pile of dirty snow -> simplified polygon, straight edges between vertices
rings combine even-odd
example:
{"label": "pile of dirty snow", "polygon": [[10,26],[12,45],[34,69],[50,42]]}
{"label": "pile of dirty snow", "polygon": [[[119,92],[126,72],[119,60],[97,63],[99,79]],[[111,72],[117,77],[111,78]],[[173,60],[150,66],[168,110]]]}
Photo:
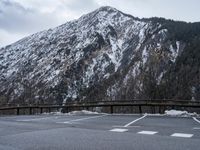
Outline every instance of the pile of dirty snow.
{"label": "pile of dirty snow", "polygon": [[185,117],[197,116],[197,113],[193,112],[195,113],[190,113],[186,111],[174,110],[166,110],[165,113],[165,115],[172,116]]}
{"label": "pile of dirty snow", "polygon": [[44,115],[66,115],[68,113],[64,113],[57,111],[55,112],[46,113],[48,112],[41,113]]}
{"label": "pile of dirty snow", "polygon": [[80,110],[82,111],[74,111],[67,113],[69,114],[82,115],[87,114],[91,115],[89,114],[100,114],[98,112],[94,112],[85,110]]}
{"label": "pile of dirty snow", "polygon": [[94,115],[99,114],[103,114],[101,113],[95,112],[84,110],[80,110],[82,111],[72,111],[68,113],[63,113],[58,111],[58,112],[42,113],[45,115],[89,115],[96,114]]}

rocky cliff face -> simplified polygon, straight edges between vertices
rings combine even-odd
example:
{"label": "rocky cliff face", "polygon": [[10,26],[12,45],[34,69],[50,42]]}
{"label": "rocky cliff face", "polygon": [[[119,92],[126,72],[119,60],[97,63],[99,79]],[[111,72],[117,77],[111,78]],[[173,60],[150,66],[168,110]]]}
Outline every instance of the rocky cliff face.
{"label": "rocky cliff face", "polygon": [[[189,24],[182,22],[176,22],[158,18],[144,19],[139,19],[123,13],[111,7],[102,7],[95,11],[83,16],[77,20],[72,21],[55,28],[40,32],[25,38],[13,44],[0,49],[0,102],[27,102],[31,103],[38,102],[57,102],[61,103],[70,100],[90,100],[145,99],[154,99],[158,98],[167,99],[198,99],[200,94],[200,85],[199,60],[200,58],[197,44],[200,36],[200,24]],[[190,65],[184,62],[183,58],[195,60],[195,66],[192,62]],[[186,31],[188,29],[187,38],[183,38]],[[190,77],[191,70],[196,70]],[[191,47],[197,48],[196,53]],[[190,70],[185,69],[189,65]],[[195,55],[189,56],[192,52]],[[182,74],[185,78],[180,78]],[[195,38],[197,42],[193,42]],[[183,82],[187,82],[186,86]]]}

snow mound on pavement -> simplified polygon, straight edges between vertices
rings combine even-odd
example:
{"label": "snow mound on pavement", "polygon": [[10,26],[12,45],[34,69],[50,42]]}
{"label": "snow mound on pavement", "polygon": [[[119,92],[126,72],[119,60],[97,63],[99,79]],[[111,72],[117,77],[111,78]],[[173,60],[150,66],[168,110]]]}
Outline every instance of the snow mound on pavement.
{"label": "snow mound on pavement", "polygon": [[197,113],[193,112],[195,113],[190,113],[186,111],[174,110],[166,110],[165,113],[165,115],[171,116],[175,116],[186,117],[197,116]]}
{"label": "snow mound on pavement", "polygon": [[45,115],[93,115],[91,114],[95,115],[100,114],[104,114],[102,113],[95,112],[84,110],[80,110],[82,111],[72,111],[68,113],[64,113],[57,111],[59,112],[42,113]]}
{"label": "snow mound on pavement", "polygon": [[54,112],[46,113],[48,112],[41,113],[44,115],[64,115],[66,114],[58,111]]}
{"label": "snow mound on pavement", "polygon": [[86,110],[82,110],[80,111],[74,111],[67,113],[70,114],[80,115],[87,114],[101,114],[97,112],[88,111]]}

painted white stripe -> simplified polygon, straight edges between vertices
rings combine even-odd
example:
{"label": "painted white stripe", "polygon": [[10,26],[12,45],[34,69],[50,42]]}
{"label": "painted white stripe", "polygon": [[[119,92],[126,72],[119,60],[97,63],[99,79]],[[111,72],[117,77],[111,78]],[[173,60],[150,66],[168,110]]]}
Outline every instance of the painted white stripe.
{"label": "painted white stripe", "polygon": [[128,130],[129,129],[125,129],[115,128],[116,129],[112,129],[109,131],[116,132],[127,132]]}
{"label": "painted white stripe", "polygon": [[[115,125],[111,127],[118,128],[126,128],[123,126]],[[128,126],[134,128],[138,128],[142,126]]]}
{"label": "painted white stripe", "polygon": [[48,119],[58,118],[56,117],[42,117],[44,118],[40,118],[28,119],[16,120],[17,121],[25,122],[34,121],[38,121]]}
{"label": "painted white stripe", "polygon": [[189,134],[181,133],[175,133],[170,136],[176,137],[189,138],[190,138],[194,135],[193,134]]}
{"label": "painted white stripe", "polygon": [[192,129],[196,130],[200,130],[200,127],[195,127]]}
{"label": "painted white stripe", "polygon": [[146,117],[147,115],[146,113],[145,115],[137,119],[132,121],[133,122],[128,123],[122,127],[127,127],[136,122]]}
{"label": "painted white stripe", "polygon": [[139,132],[138,133],[138,134],[142,134],[153,135],[159,132],[153,131],[141,131]]}
{"label": "painted white stripe", "polygon": [[83,118],[72,120],[67,121],[63,122],[56,122],[58,123],[62,123],[71,124],[73,122],[81,121],[91,119],[103,117],[108,115],[110,114],[106,114],[104,115],[96,116]]}
{"label": "painted white stripe", "polygon": [[196,117],[192,117],[193,119],[194,120],[198,123],[200,124],[200,119],[199,121]]}

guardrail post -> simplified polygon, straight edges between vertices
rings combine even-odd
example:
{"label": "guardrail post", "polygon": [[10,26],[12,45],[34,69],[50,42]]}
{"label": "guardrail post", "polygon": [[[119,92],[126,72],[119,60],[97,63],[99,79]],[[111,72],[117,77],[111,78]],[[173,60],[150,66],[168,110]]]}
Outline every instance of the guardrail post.
{"label": "guardrail post", "polygon": [[17,106],[17,115],[19,115],[19,103]]}
{"label": "guardrail post", "polygon": [[32,107],[30,105],[29,110],[29,115],[32,115]]}
{"label": "guardrail post", "polygon": [[49,106],[48,110],[49,114],[51,112],[51,108]]}
{"label": "guardrail post", "polygon": [[164,114],[167,108],[166,107],[165,105],[163,108],[163,114]]}
{"label": "guardrail post", "polygon": [[155,114],[156,110],[156,106],[152,106],[152,114]]}
{"label": "guardrail post", "polygon": [[44,113],[43,112],[43,108],[41,106],[40,108],[40,114]]}
{"label": "guardrail post", "polygon": [[139,107],[139,113],[142,114],[142,109],[140,104]]}
{"label": "guardrail post", "polygon": [[66,111],[67,113],[71,111],[71,108],[67,106],[66,109]]}
{"label": "guardrail post", "polygon": [[69,113],[69,107],[66,107],[66,113]]}
{"label": "guardrail post", "polygon": [[110,109],[110,113],[113,114],[113,106],[111,104]]}
{"label": "guardrail post", "polygon": [[159,114],[163,113],[161,111],[161,106],[159,106]]}

